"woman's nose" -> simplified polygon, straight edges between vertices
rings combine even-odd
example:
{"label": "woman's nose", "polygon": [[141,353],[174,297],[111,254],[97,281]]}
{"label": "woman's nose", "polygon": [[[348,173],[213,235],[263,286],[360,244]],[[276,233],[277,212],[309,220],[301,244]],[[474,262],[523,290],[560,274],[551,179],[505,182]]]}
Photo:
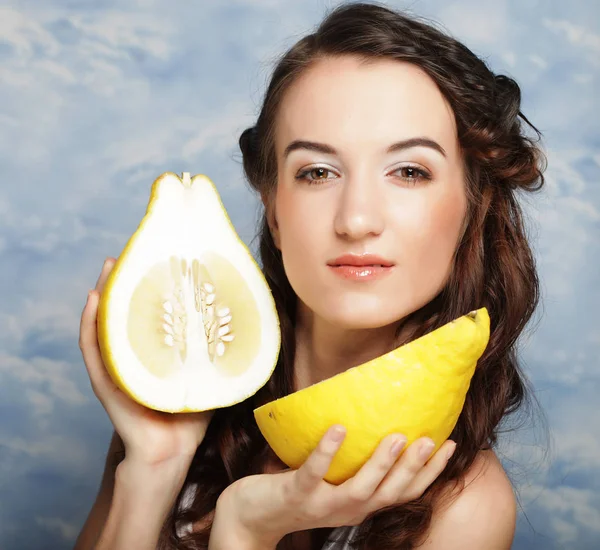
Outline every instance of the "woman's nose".
{"label": "woman's nose", "polygon": [[348,179],[344,182],[339,198],[335,220],[335,230],[338,235],[354,240],[360,239],[370,235],[374,236],[380,234],[384,228],[384,204],[382,204],[381,193],[376,183],[365,180],[361,181]]}

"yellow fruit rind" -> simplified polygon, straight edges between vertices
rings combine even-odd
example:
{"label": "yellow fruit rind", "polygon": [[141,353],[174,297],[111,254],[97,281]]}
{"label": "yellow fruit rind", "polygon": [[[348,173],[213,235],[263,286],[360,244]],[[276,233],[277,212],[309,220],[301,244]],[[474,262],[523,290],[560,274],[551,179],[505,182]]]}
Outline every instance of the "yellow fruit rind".
{"label": "yellow fruit rind", "polygon": [[[334,424],[343,424],[347,431],[343,444],[333,460],[325,479],[334,484],[339,484],[355,474],[385,436],[394,433],[403,433],[408,439],[406,447],[421,436],[431,437],[435,443],[434,453],[451,433],[460,415],[475,367],[489,340],[489,318],[486,308],[478,309],[475,321],[466,315],[386,354],[325,380],[255,409],[254,416],[261,432],[278,457],[291,468],[298,468],[305,462],[329,427]],[[461,361],[453,360],[451,351],[462,344]],[[437,364],[431,368],[432,356]],[[440,411],[440,403],[444,403],[445,409]]]}

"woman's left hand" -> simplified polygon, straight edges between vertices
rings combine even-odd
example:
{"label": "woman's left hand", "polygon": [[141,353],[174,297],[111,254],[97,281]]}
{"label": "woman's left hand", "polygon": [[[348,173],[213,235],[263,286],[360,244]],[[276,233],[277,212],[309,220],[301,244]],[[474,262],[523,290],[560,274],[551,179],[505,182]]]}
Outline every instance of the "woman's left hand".
{"label": "woman's left hand", "polygon": [[[228,486],[218,499],[211,537],[210,550],[219,550],[221,539],[224,548],[237,543],[241,549],[251,541],[250,548],[274,548],[279,540],[289,533],[316,528],[358,525],[372,512],[391,505],[403,504],[419,497],[444,469],[456,444],[448,439],[428,461],[434,446],[430,438],[421,438],[412,443],[398,459],[407,438],[400,434],[393,434],[384,438],[369,459],[354,476],[336,487],[323,479],[345,435],[343,428],[336,425],[331,427],[305,462],[300,468],[272,474],[262,474],[245,477]],[[393,452],[393,444],[398,440],[403,444]],[[341,439],[336,441],[335,433],[341,433]]]}

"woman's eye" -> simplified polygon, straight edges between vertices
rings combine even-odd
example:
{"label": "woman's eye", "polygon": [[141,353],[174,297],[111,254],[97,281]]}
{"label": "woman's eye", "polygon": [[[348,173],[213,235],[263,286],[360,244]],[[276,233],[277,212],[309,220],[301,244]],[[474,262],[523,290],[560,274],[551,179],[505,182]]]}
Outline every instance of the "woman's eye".
{"label": "woman's eye", "polygon": [[[321,177],[325,174],[334,172],[324,167],[314,167],[302,171],[295,176],[295,180],[307,180],[310,185],[314,184],[320,181],[326,181],[330,178]],[[307,176],[310,174],[316,176],[308,178]]]}
{"label": "woman's eye", "polygon": [[429,173],[414,166],[403,166],[398,169],[393,173],[404,172],[405,176],[400,176],[400,179],[408,183],[413,185],[422,180],[430,180],[431,176]]}

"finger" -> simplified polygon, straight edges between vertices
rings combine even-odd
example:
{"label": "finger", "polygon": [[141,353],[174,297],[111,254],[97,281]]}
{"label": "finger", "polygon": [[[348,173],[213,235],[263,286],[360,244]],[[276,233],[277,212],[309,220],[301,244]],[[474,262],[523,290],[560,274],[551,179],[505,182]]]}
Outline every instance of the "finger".
{"label": "finger", "polygon": [[406,492],[412,499],[420,497],[425,491],[437,478],[445,468],[456,447],[456,443],[448,439],[427,462],[414,478],[407,488]]}
{"label": "finger", "polygon": [[[426,480],[431,479],[430,483],[436,478],[438,462],[434,461],[429,467],[431,453],[435,445],[431,439],[425,437],[417,440],[407,448],[375,492],[374,500],[383,505],[410,501],[421,495],[413,493],[413,483],[415,488],[423,485],[427,487]],[[434,455],[438,457],[439,452]],[[441,451],[444,456],[445,451]]]}
{"label": "finger", "polygon": [[102,292],[107,278],[117,260],[111,257],[107,257],[105,261],[101,270],[101,272],[96,282],[95,289]]}
{"label": "finger", "polygon": [[114,391],[116,386],[110,377],[102,360],[98,344],[96,324],[97,320],[97,313],[99,294],[97,290],[92,290],[89,294],[86,304],[81,317],[79,343],[82,354],[94,392],[98,396],[101,401],[106,392]]}
{"label": "finger", "polygon": [[345,436],[345,429],[339,425],[335,425],[330,428],[319,442],[316,448],[298,470],[294,471],[294,478],[293,489],[300,495],[305,495],[314,490],[317,485],[321,482],[329,469],[331,463],[334,456],[339,449]]}
{"label": "finger", "polygon": [[358,502],[365,502],[371,497],[395,463],[407,440],[405,436],[401,434],[391,434],[383,439],[370,457],[355,475],[340,485],[341,490],[337,492],[342,502],[349,499]]}

